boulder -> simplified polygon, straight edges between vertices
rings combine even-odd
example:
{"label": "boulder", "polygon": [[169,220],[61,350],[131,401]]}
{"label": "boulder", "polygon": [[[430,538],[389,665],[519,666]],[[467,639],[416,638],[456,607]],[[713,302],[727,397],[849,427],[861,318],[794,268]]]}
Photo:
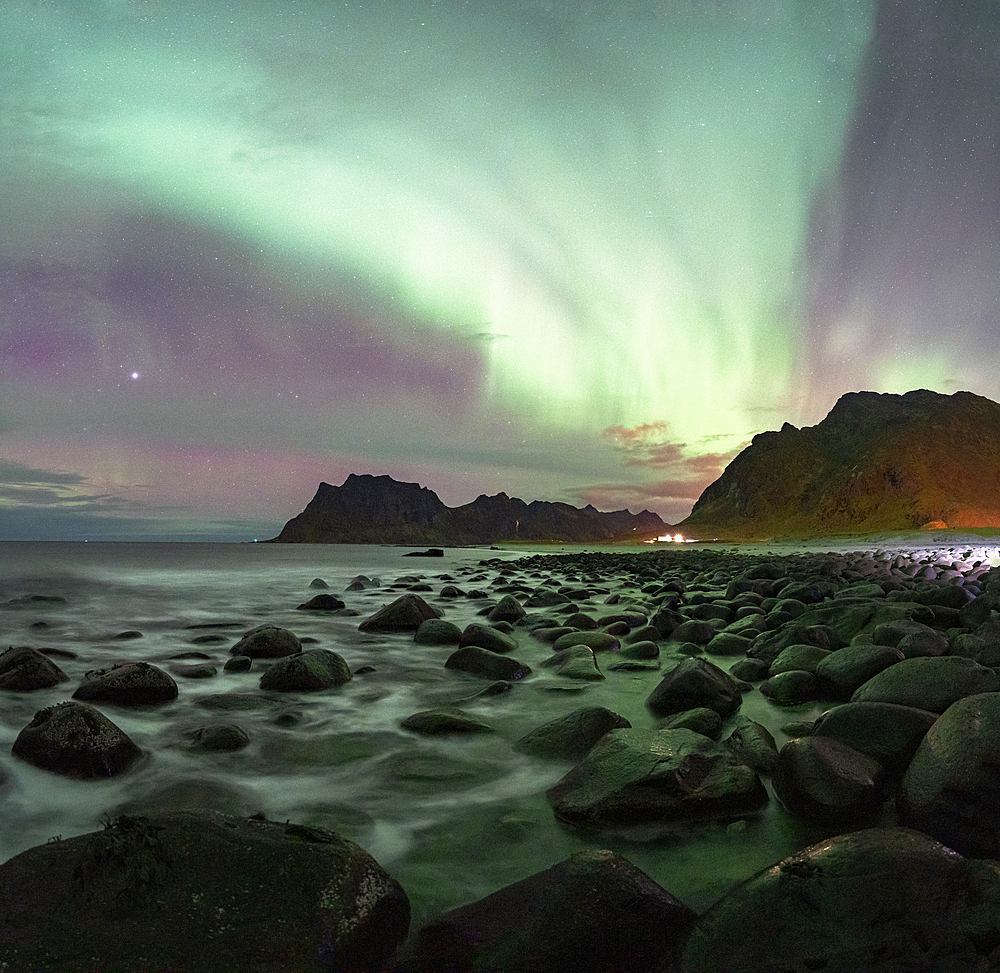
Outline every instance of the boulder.
{"label": "boulder", "polygon": [[526,614],[524,609],[513,595],[505,594],[494,608],[488,613],[487,618],[491,623],[505,621],[514,624],[525,618]]}
{"label": "boulder", "polygon": [[735,726],[731,734],[724,742],[732,751],[738,760],[761,774],[771,774],[778,758],[778,750],[772,734],[762,725],[746,717],[738,715],[735,719]]}
{"label": "boulder", "polygon": [[728,656],[745,656],[751,644],[752,639],[743,635],[726,631],[713,635],[705,646],[705,651],[710,654]]}
{"label": "boulder", "polygon": [[590,631],[586,632],[572,631],[562,635],[553,642],[553,651],[557,652],[575,645],[584,645],[596,652],[617,652],[620,648],[620,641],[616,636],[604,631]]}
{"label": "boulder", "polygon": [[768,868],[735,888],[702,915],[689,939],[679,968],[685,973],[760,973],[822,971],[826,973],[872,973],[985,971],[995,967],[987,958],[1000,939],[1000,875],[995,864],[968,860],[925,835],[905,828],[876,828],[840,835],[813,845]]}
{"label": "boulder", "polygon": [[187,970],[239,970],[243,973],[303,970],[345,973],[373,973],[382,970],[409,929],[409,902],[401,887],[361,848],[330,831],[254,818],[242,819],[208,811],[187,811],[142,818],[122,816],[101,831],[31,848],[0,866],[0,968],[15,970],[130,970],[159,973]]}
{"label": "boulder", "polygon": [[657,728],[661,730],[672,729],[688,729],[714,740],[718,738],[721,733],[723,722],[722,717],[715,711],[706,707],[699,707],[674,714],[663,719]]}
{"label": "boulder", "polygon": [[888,795],[888,779],[881,764],[832,737],[824,736],[808,736],[791,740],[782,747],[773,771],[772,781],[775,793],[785,808],[797,816],[826,825],[841,826],[855,825],[878,816]]}
{"label": "boulder", "polygon": [[967,658],[956,656],[939,657],[917,657],[903,660],[875,675],[856,690],[851,698],[851,702],[890,702],[941,713],[957,700],[966,696],[1000,690],[1000,676],[992,669],[982,666]]}
{"label": "boulder", "polygon": [[328,593],[322,593],[316,595],[307,601],[297,606],[297,610],[322,611],[338,611],[345,608],[345,603],[337,597]]}
{"label": "boulder", "polygon": [[821,698],[824,691],[823,683],[811,672],[800,670],[789,670],[767,678],[759,687],[759,691],[776,706],[792,706]]}
{"label": "boulder", "polygon": [[128,735],[97,709],[85,703],[67,701],[39,711],[28,725],[20,731],[11,749],[13,755],[36,767],[64,776],[84,780],[104,779],[120,775],[143,757],[143,753]]}
{"label": "boulder", "polygon": [[232,656],[245,656],[251,658],[277,658],[301,652],[301,642],[291,631],[272,625],[261,625],[249,631],[229,649]]}
{"label": "boulder", "polygon": [[659,646],[656,641],[650,640],[639,641],[623,644],[619,653],[620,657],[624,659],[643,660],[657,659],[660,654]]}
{"label": "boulder", "polygon": [[122,664],[87,673],[84,681],[73,694],[74,699],[90,702],[100,702],[126,706],[153,705],[170,702],[178,697],[177,684],[167,672],[146,662],[135,662]]}
{"label": "boulder", "polygon": [[342,685],[352,680],[348,663],[338,654],[329,650],[316,648],[285,657],[272,664],[261,676],[259,685],[262,690],[282,692],[314,692]]}
{"label": "boulder", "polygon": [[445,664],[446,668],[465,672],[493,680],[514,681],[522,679],[531,672],[529,667],[508,656],[501,655],[478,646],[469,645],[460,648],[450,655]]}
{"label": "boulder", "polygon": [[679,826],[695,821],[739,819],[756,811],[768,801],[767,793],[756,773],[736,759],[728,749],[691,730],[614,729],[601,738],[578,764],[546,793],[558,820],[568,824],[600,828],[642,825]]}
{"label": "boulder", "polygon": [[577,760],[583,757],[600,738],[613,729],[632,727],[629,721],[604,707],[585,707],[541,725],[519,739],[513,746],[516,750],[542,757]]}
{"label": "boulder", "polygon": [[462,636],[462,631],[455,623],[439,618],[433,618],[423,621],[413,636],[415,644],[432,645],[458,645]]}
{"label": "boulder", "polygon": [[847,698],[862,684],[880,672],[904,658],[902,651],[895,647],[877,645],[862,642],[852,644],[829,654],[820,661],[815,670],[816,675],[824,680],[841,694],[841,698]]}
{"label": "boulder", "polygon": [[388,633],[399,632],[416,632],[424,621],[430,618],[441,617],[441,612],[427,603],[418,594],[408,593],[399,597],[359,624],[359,631]]}
{"label": "boulder", "polygon": [[541,872],[508,886],[476,902],[446,913],[420,929],[392,969],[400,973],[493,973],[520,971],[535,973],[655,973],[673,969],[696,918],[693,912],[624,858],[605,850],[584,850]]}
{"label": "boulder", "polygon": [[831,654],[830,650],[811,645],[797,644],[792,644],[783,649],[770,665],[769,670],[769,675],[773,676],[790,671],[804,671],[815,673],[818,666],[822,660]]}
{"label": "boulder", "polygon": [[970,696],[953,703],[927,731],[900,783],[897,796],[897,807],[901,822],[925,832],[960,852],[977,857],[1000,858],[1000,693],[993,692]]}
{"label": "boulder", "polygon": [[541,667],[553,669],[558,675],[573,679],[586,680],[601,680],[605,678],[599,667],[593,650],[584,645],[574,645],[553,654],[541,663]]}
{"label": "boulder", "polygon": [[195,729],[187,734],[187,749],[198,752],[230,752],[245,748],[250,742],[249,737],[243,729],[235,724],[210,724]]}
{"label": "boulder", "polygon": [[443,735],[493,732],[493,728],[488,724],[467,715],[456,709],[441,708],[420,712],[412,715],[401,722],[402,728],[424,735],[436,736]]}
{"label": "boulder", "polygon": [[502,654],[514,651],[517,647],[517,640],[511,635],[492,626],[479,623],[472,623],[463,630],[459,643],[460,647],[475,645],[493,652]]}
{"label": "boulder", "polygon": [[937,714],[921,709],[889,703],[873,702],[857,702],[840,705],[821,715],[813,725],[812,734],[831,737],[876,760],[892,775],[900,775],[909,763],[928,730],[938,718]]}
{"label": "boulder", "polygon": [[666,673],[646,700],[646,706],[654,715],[665,716],[702,706],[710,707],[725,719],[741,707],[742,698],[738,685],[724,670],[701,658],[688,658]]}
{"label": "boulder", "polygon": [[37,649],[25,646],[11,647],[0,655],[0,689],[9,691],[28,692],[51,687],[68,678],[64,671]]}

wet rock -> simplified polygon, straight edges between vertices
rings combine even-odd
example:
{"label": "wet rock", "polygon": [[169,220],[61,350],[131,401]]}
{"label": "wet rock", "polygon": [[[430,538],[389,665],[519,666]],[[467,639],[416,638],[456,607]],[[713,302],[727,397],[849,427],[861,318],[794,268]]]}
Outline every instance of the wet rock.
{"label": "wet rock", "polygon": [[67,679],[66,673],[40,651],[26,646],[11,647],[0,655],[0,689],[9,691],[28,692],[51,687]]}
{"label": "wet rock", "polygon": [[557,638],[553,644],[553,651],[557,652],[575,645],[582,645],[586,646],[595,652],[618,652],[621,644],[617,637],[605,631],[590,631],[586,632],[572,631]]}
{"label": "wet rock", "polygon": [[246,656],[235,656],[227,660],[223,668],[225,672],[242,672],[249,671],[252,665],[252,659]]}
{"label": "wet rock", "polygon": [[947,656],[905,659],[875,675],[855,691],[851,698],[851,702],[890,702],[941,713],[957,700],[966,696],[984,692],[994,692],[1000,689],[1000,676],[992,669],[984,667],[964,657]]}
{"label": "wet rock", "polygon": [[146,662],[135,662],[122,664],[88,673],[84,681],[73,694],[73,698],[84,701],[110,703],[123,706],[153,705],[167,703],[177,698],[178,692],[177,685],[168,673]]}
{"label": "wet rock", "polygon": [[417,594],[409,593],[401,596],[359,624],[359,630],[366,632],[416,632],[426,619],[441,617],[441,612],[427,603]]}
{"label": "wet rock", "polygon": [[456,709],[441,708],[413,714],[402,721],[400,725],[405,729],[418,733],[431,736],[493,732],[493,728],[488,724],[467,715]]}
{"label": "wet rock", "polygon": [[371,578],[364,575],[358,575],[349,583],[345,590],[352,591],[366,590],[381,587],[382,581],[377,578]]}
{"label": "wet rock", "polygon": [[734,679],[753,682],[766,678],[769,670],[769,665],[766,660],[749,658],[739,660],[730,669],[730,674]]}
{"label": "wet rock", "polygon": [[394,973],[485,973],[489,971],[530,971],[534,973],[654,973],[673,969],[696,918],[694,913],[625,859],[610,851],[585,850],[544,871],[506,887],[479,901],[444,914],[420,929],[393,968]]}
{"label": "wet rock", "polygon": [[939,716],[926,710],[889,703],[871,702],[857,702],[840,705],[821,715],[815,722],[812,729],[812,734],[831,737],[880,762],[891,775],[899,775],[906,768],[927,732]]}
{"label": "wet rock", "polygon": [[143,633],[137,630],[127,630],[114,634],[109,638],[113,641],[129,641],[141,638],[143,637]]}
{"label": "wet rock", "polygon": [[707,646],[716,636],[717,630],[710,622],[703,620],[690,618],[680,623],[671,633],[669,638],[673,641],[684,642],[692,642],[700,646]]}
{"label": "wet rock", "polygon": [[624,659],[645,660],[658,659],[660,652],[657,642],[649,640],[645,640],[624,644],[622,646],[619,653],[620,657]]}
{"label": "wet rock", "polygon": [[187,735],[187,745],[188,749],[199,752],[230,752],[242,749],[249,745],[249,737],[241,727],[235,724],[212,724],[196,728]]}
{"label": "wet rock", "polygon": [[701,820],[727,820],[746,816],[767,803],[767,793],[754,771],[736,760],[728,749],[691,730],[615,729],[600,739],[578,765],[546,792],[557,819],[569,824],[600,828],[656,824],[670,826]]}
{"label": "wet rock", "polygon": [[553,654],[541,663],[542,668],[551,668],[559,675],[567,678],[585,680],[601,680],[605,678],[599,667],[593,650],[584,645],[574,645]]}
{"label": "wet rock", "polygon": [[585,707],[548,722],[536,728],[518,740],[513,746],[517,750],[537,756],[562,759],[578,759],[584,756],[599,739],[612,729],[632,727],[629,721],[604,707]]}
{"label": "wet rock", "polygon": [[102,831],[32,848],[0,866],[0,966],[14,970],[64,969],[140,970],[151,973],[185,970],[239,970],[248,973],[282,970],[313,970],[371,973],[382,970],[409,928],[409,903],[401,887],[361,848],[330,831],[255,819],[240,819],[212,812],[182,812],[145,818],[122,816]]}
{"label": "wet rock", "polygon": [[310,582],[308,587],[311,589],[326,589],[330,587],[324,579],[317,577]]}
{"label": "wet rock", "polygon": [[506,621],[515,624],[525,617],[526,613],[524,609],[513,595],[507,594],[502,597],[500,601],[489,613],[487,617],[490,622]]}
{"label": "wet rock", "polygon": [[39,711],[30,723],[20,731],[11,749],[13,755],[36,767],[64,776],[83,780],[104,779],[119,775],[143,757],[143,753],[121,729],[97,709],[85,703],[67,701]]}
{"label": "wet rock", "polygon": [[1000,693],[993,692],[966,697],[949,706],[928,730],[903,777],[897,794],[897,805],[901,822],[923,831],[964,854],[987,858],[1000,858]]}
{"label": "wet rock", "polygon": [[780,751],[773,772],[772,781],[776,795],[786,809],[797,816],[827,825],[844,826],[854,825],[877,817],[888,794],[888,780],[883,767],[879,762],[828,736],[808,736],[789,741]]}
{"label": "wet rock", "polygon": [[735,719],[735,726],[731,734],[724,742],[732,751],[737,759],[760,774],[770,775],[778,759],[778,750],[772,734],[762,725],[746,717],[738,715]]}
{"label": "wet rock", "polygon": [[229,649],[232,656],[246,656],[252,658],[278,658],[301,652],[301,641],[291,631],[272,625],[261,625],[248,632]]}
{"label": "wet rock", "polygon": [[458,648],[446,661],[445,667],[493,680],[510,681],[520,680],[531,672],[529,667],[508,656],[501,655],[478,646],[470,646]]}
{"label": "wet rock", "polygon": [[740,707],[742,699],[738,685],[726,672],[706,660],[699,658],[690,658],[683,661],[668,672],[646,700],[647,709],[659,716],[665,716],[702,706],[713,709],[724,718],[729,716]]}
{"label": "wet rock", "polygon": [[326,649],[312,649],[282,658],[271,665],[261,676],[260,688],[266,691],[289,692],[314,692],[342,685],[350,681],[351,673],[347,663],[339,654]]}
{"label": "wet rock", "polygon": [[813,673],[802,670],[793,670],[780,673],[765,680],[759,687],[759,691],[776,706],[792,706],[821,698],[823,694],[823,686]]}
{"label": "wet rock", "polygon": [[745,656],[752,642],[751,638],[735,633],[723,631],[713,636],[705,646],[705,651],[710,654],[729,656]]}
{"label": "wet rock", "polygon": [[421,623],[414,636],[414,643],[425,645],[458,645],[462,636],[462,630],[455,624],[442,618],[430,618]]}
{"label": "wet rock", "polygon": [[769,675],[774,676],[782,673],[796,670],[814,673],[822,660],[831,654],[830,650],[815,646],[794,644],[783,649],[771,664],[769,670]]}
{"label": "wet rock", "polygon": [[816,675],[823,679],[840,693],[843,698],[848,698],[861,685],[880,672],[904,658],[902,651],[895,647],[875,645],[871,643],[855,643],[829,654],[820,661],[815,670]]}
{"label": "wet rock", "polygon": [[920,833],[903,828],[875,828],[830,838],[795,854],[742,883],[702,915],[688,941],[680,967],[683,973],[759,973],[823,971],[830,973],[884,973],[988,970],[987,955],[1000,940],[999,877],[992,863],[970,861]]}
{"label": "wet rock", "polygon": [[463,630],[459,643],[460,647],[474,645],[499,654],[505,654],[515,650],[517,646],[516,638],[492,626],[478,623],[472,623]]}
{"label": "wet rock", "polygon": [[340,598],[328,593],[322,593],[316,595],[307,601],[297,606],[297,610],[320,611],[338,611],[346,607],[344,602]]}
{"label": "wet rock", "polygon": [[544,587],[540,587],[534,591],[524,604],[528,607],[534,608],[551,607],[561,605],[570,604],[571,601],[569,597],[555,590]]}
{"label": "wet rock", "polygon": [[711,739],[717,739],[721,732],[723,724],[722,717],[714,710],[704,707],[700,707],[675,714],[664,719],[657,728],[661,730],[672,729],[688,729]]}

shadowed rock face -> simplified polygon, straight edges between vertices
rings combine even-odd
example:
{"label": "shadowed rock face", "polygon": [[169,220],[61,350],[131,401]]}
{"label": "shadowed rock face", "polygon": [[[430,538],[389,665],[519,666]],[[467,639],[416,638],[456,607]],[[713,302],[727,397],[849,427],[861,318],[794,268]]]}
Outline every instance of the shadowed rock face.
{"label": "shadowed rock face", "polygon": [[1000,527],[1000,404],[964,391],[948,396],[923,389],[901,395],[860,392],[843,395],[825,419],[815,426],[799,429],[786,423],[780,431],[760,433],[729,465],[721,476],[704,491],[680,529],[693,536],[755,538],[910,530],[928,525],[953,528]]}
{"label": "shadowed rock face", "polygon": [[434,492],[415,483],[401,483],[389,477],[351,474],[340,488],[323,482],[303,512],[288,522],[274,541],[293,543],[358,543],[468,545],[510,540],[587,542],[646,539],[664,533],[667,525],[655,514],[644,511],[636,516],[625,510],[603,514],[590,506],[580,509],[566,503],[528,502],[500,493],[492,497],[482,495],[472,502],[456,508],[447,508]]}

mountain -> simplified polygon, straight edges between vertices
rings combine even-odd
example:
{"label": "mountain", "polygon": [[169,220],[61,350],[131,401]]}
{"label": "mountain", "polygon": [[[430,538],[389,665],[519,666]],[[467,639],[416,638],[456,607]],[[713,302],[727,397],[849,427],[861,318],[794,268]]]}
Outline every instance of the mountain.
{"label": "mountain", "polygon": [[843,395],[820,424],[799,429],[785,422],[780,431],[761,433],[729,464],[719,479],[707,487],[678,529],[694,538],[759,539],[898,531],[926,528],[1000,528],[1000,404],[968,392],[945,395],[922,389],[901,395],[860,392]]}
{"label": "mountain", "polygon": [[636,516],[625,510],[602,514],[590,505],[581,509],[568,504],[537,501],[529,503],[502,493],[492,496],[481,495],[471,503],[452,509],[444,505],[433,491],[414,483],[402,483],[389,477],[351,474],[339,488],[323,482],[301,514],[291,519],[273,541],[288,543],[361,543],[452,546],[487,545],[502,541],[603,543],[640,541],[663,534],[668,527],[656,514],[644,511]]}

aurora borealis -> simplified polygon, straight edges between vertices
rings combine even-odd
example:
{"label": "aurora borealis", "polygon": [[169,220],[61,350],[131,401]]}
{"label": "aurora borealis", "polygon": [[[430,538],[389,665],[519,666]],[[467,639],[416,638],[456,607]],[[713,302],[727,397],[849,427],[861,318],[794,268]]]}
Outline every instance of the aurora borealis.
{"label": "aurora borealis", "polygon": [[934,0],[515,0],[491,5],[449,0],[196,0],[39,0],[0,6],[0,173],[0,538],[240,540],[272,535],[311,498],[321,479],[337,485],[352,471],[421,482],[453,507],[486,493],[655,512],[675,523],[757,431],[819,422],[844,391],[966,390],[999,399],[1000,197],[1000,18],[989,3]]}

